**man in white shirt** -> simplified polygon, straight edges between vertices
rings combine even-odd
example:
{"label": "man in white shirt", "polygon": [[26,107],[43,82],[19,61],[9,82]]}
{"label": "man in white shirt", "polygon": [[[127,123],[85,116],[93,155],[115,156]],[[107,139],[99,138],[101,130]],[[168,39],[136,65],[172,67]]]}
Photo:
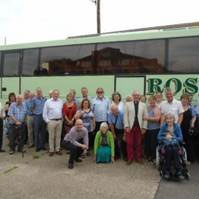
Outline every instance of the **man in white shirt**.
{"label": "man in white shirt", "polygon": [[165,120],[165,116],[167,113],[171,113],[174,114],[175,118],[175,122],[179,124],[180,125],[182,121],[183,117],[183,112],[184,112],[181,102],[175,99],[172,91],[170,88],[167,88],[165,94],[165,95],[167,99],[168,100],[163,101],[160,105],[161,115],[161,125],[163,124]]}
{"label": "man in white shirt", "polygon": [[60,150],[60,146],[62,127],[62,122],[63,124],[62,118],[62,114],[63,102],[59,97],[60,93],[58,89],[54,89],[52,93],[52,98],[49,99],[45,102],[44,107],[43,114],[43,118],[47,124],[49,135],[49,156],[53,156],[55,151],[57,155],[62,155],[62,154]]}

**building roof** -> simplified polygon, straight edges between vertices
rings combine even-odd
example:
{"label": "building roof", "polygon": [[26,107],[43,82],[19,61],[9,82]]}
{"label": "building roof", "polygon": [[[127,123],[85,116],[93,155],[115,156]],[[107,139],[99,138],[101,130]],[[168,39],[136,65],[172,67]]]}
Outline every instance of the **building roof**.
{"label": "building roof", "polygon": [[154,30],[135,31],[123,32],[118,32],[107,34],[94,35],[83,37],[85,36],[78,37],[74,37],[68,38],[64,40],[60,40],[48,41],[38,42],[19,44],[8,45],[0,46],[0,51],[14,50],[21,49],[41,48],[46,47],[51,47],[60,46],[88,44],[103,43],[113,42],[126,41],[143,40],[154,39],[175,38],[186,37],[199,36],[199,27],[197,26],[194,27],[177,28],[157,30],[153,29]]}

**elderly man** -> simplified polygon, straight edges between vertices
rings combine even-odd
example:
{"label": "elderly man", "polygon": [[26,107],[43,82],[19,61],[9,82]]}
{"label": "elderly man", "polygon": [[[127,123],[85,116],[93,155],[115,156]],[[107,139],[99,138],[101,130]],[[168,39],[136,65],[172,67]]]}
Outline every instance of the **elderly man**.
{"label": "elderly man", "polygon": [[28,134],[28,140],[29,148],[32,148],[34,146],[33,137],[34,132],[33,131],[34,128],[33,123],[34,119],[33,114],[33,100],[34,94],[31,92],[28,93],[28,98],[26,99],[24,103],[26,107],[27,113],[27,121],[26,119]]}
{"label": "elderly man", "polygon": [[125,161],[126,159],[126,145],[123,139],[124,137],[124,115],[123,111],[119,110],[117,105],[113,104],[112,106],[111,104],[111,110],[108,115],[108,121],[111,131],[112,132],[115,139],[115,146],[116,153],[115,151],[116,157],[116,159],[123,158]]}
{"label": "elderly man", "polygon": [[126,134],[127,148],[128,160],[127,164],[131,164],[134,160],[136,158],[139,163],[142,163],[142,133],[144,134],[146,131],[147,126],[147,122],[148,121],[144,120],[144,116],[146,116],[147,112],[146,105],[140,101],[140,94],[138,91],[134,91],[132,95],[133,99],[131,102],[127,102],[125,108],[124,124],[125,126]]}
{"label": "elderly man", "polygon": [[167,100],[163,101],[160,105],[161,115],[161,127],[162,125],[163,124],[165,120],[165,116],[167,113],[171,113],[174,114],[175,118],[175,123],[178,123],[180,125],[182,121],[183,117],[183,112],[184,112],[181,102],[175,99],[174,96],[174,95],[171,89],[169,88],[167,88],[165,92],[165,97],[166,95]]}
{"label": "elderly man", "polygon": [[100,126],[102,122],[107,122],[108,120],[108,114],[110,107],[110,102],[108,98],[104,96],[104,89],[102,88],[97,88],[96,92],[97,96],[93,99],[92,104],[92,106],[93,112],[96,118],[96,126],[95,133],[99,131]]}
{"label": "elderly man", "polygon": [[24,141],[24,129],[25,125],[26,113],[27,113],[26,108],[23,102],[23,97],[24,96],[20,95],[16,97],[16,102],[12,103],[9,109],[8,116],[9,114],[10,120],[10,128],[9,132],[10,150],[10,154],[13,154],[15,151],[16,143],[17,141],[18,147],[18,151],[21,152],[23,151]]}
{"label": "elderly man", "polygon": [[55,151],[57,155],[62,155],[62,154],[60,150],[60,146],[62,127],[62,122],[63,124],[62,116],[63,102],[59,97],[60,93],[58,89],[54,89],[52,93],[52,98],[48,99],[44,105],[43,116],[44,119],[47,124],[49,135],[49,156],[53,156]]}
{"label": "elderly man", "polygon": [[81,119],[77,119],[75,125],[70,131],[64,138],[64,142],[63,144],[66,149],[70,151],[70,156],[68,164],[68,168],[71,169],[73,169],[74,165],[74,161],[80,162],[83,161],[79,158],[84,150],[85,153],[88,149],[88,130],[83,126],[83,122]]}
{"label": "elderly man", "polygon": [[36,152],[40,151],[41,150],[45,150],[45,142],[46,130],[46,126],[42,116],[43,112],[44,103],[45,103],[47,99],[44,96],[43,98],[43,93],[41,89],[42,88],[37,88],[36,91],[36,95],[33,99],[33,106],[34,122],[34,126],[35,140]]}

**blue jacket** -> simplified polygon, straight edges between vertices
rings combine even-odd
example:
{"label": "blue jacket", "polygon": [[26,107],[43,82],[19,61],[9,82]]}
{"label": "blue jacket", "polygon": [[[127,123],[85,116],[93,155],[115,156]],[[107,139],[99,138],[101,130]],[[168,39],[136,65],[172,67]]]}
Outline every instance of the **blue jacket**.
{"label": "blue jacket", "polygon": [[164,123],[159,132],[157,137],[159,145],[161,143],[168,145],[169,144],[178,144],[183,142],[183,137],[181,129],[179,125],[178,124],[174,124],[174,135],[171,141],[170,142],[167,138],[166,140],[166,135],[168,131],[168,124],[166,123]]}

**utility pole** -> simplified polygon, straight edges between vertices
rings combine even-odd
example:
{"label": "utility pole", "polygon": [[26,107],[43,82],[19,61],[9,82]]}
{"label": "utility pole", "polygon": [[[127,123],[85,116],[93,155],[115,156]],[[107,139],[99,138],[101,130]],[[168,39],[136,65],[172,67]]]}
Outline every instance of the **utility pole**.
{"label": "utility pole", "polygon": [[5,36],[4,39],[4,45],[7,45],[7,40]]}
{"label": "utility pole", "polygon": [[99,2],[102,0],[91,0],[94,4],[95,2],[96,7],[97,19],[97,33],[100,34],[101,32],[101,18],[100,7],[101,3]]}

